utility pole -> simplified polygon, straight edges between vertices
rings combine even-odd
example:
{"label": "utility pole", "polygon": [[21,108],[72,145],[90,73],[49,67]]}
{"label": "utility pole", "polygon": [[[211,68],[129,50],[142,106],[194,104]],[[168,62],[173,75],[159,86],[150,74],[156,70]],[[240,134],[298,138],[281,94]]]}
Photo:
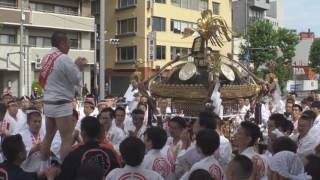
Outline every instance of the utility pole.
{"label": "utility pole", "polygon": [[249,15],[248,8],[249,10],[248,5],[248,0],[244,1],[246,2],[245,5],[246,3],[245,7],[246,5],[246,17],[245,21],[246,21],[245,31],[245,35],[247,35],[248,31],[247,33],[248,29],[248,17]]}
{"label": "utility pole", "polygon": [[24,38],[24,23],[25,19],[24,10],[24,0],[21,0],[21,6],[20,10],[21,10],[20,29],[20,63],[19,80],[19,95],[20,97],[24,95],[25,91],[24,84],[24,50],[23,46]]}
{"label": "utility pole", "polygon": [[94,45],[95,43],[94,48],[95,48],[94,53],[95,53],[94,56],[94,87],[95,95],[98,95],[96,94],[98,89],[97,88],[98,83],[97,80],[97,73],[98,75],[97,68],[97,30],[98,32],[97,28],[97,24],[95,24],[94,41]]}
{"label": "utility pole", "polygon": [[105,93],[105,60],[106,62],[105,53],[106,50],[105,45],[105,29],[106,31],[105,24],[105,17],[106,13],[105,0],[100,0],[100,67],[99,65],[100,71],[100,75],[99,90],[99,94],[100,100],[104,99]]}
{"label": "utility pole", "polygon": [[296,62],[293,62],[294,66],[296,67],[294,68],[293,69],[294,73],[293,71],[294,75],[294,90],[292,91],[296,92],[297,91],[296,88],[297,85],[296,80],[296,70],[297,66]]}

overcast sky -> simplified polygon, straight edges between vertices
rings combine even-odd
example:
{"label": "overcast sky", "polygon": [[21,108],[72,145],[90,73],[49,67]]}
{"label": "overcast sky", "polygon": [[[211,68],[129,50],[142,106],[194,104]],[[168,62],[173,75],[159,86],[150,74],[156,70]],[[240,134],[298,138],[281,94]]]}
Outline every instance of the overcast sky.
{"label": "overcast sky", "polygon": [[309,27],[312,31],[316,33],[316,37],[320,37],[320,0],[278,0],[281,4],[281,14],[280,18],[284,27],[291,29],[297,29],[299,33],[300,32],[303,31],[307,31]]}

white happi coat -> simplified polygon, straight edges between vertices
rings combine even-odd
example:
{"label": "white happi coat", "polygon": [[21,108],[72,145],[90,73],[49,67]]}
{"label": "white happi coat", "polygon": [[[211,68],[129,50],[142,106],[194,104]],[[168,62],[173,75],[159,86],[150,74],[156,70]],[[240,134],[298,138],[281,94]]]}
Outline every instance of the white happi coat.
{"label": "white happi coat", "polygon": [[239,123],[245,120],[244,119],[244,118],[246,114],[249,109],[249,107],[248,106],[244,106],[240,109],[239,109],[236,119],[237,122]]}
{"label": "white happi coat", "polygon": [[219,162],[219,164],[224,168],[222,169],[226,169],[226,168],[228,164],[231,160],[232,156],[232,147],[229,140],[222,135],[220,135],[220,145],[216,152],[215,153],[216,157]]}
{"label": "white happi coat", "polygon": [[[78,67],[74,62],[67,54],[63,54],[60,50],[55,47],[53,47],[48,54],[58,53],[62,53],[54,62],[53,69],[52,67],[52,72],[48,75],[44,90],[44,94],[43,101],[55,101],[66,100],[71,102],[59,105],[48,104],[44,103],[43,110],[44,108],[44,114],[48,117],[55,118],[67,116],[72,115],[72,111],[73,109],[71,103],[76,91],[76,87],[81,85],[82,80],[80,71]],[[44,57],[41,62],[41,68],[46,70],[45,66],[49,60],[48,55]]]}
{"label": "white happi coat", "polygon": [[126,116],[123,123],[123,130],[122,127],[119,127],[116,125],[115,118],[112,122],[112,126],[114,126],[120,128],[123,132],[126,137],[127,135],[128,137],[129,133],[128,131],[134,129],[134,125],[133,125],[131,116],[130,115],[126,115]]}
{"label": "white happi coat", "polygon": [[16,114],[17,118],[16,119],[9,114],[9,112],[7,112],[4,118],[1,129],[9,135],[14,135],[22,133],[23,131],[27,129],[27,121],[26,116],[23,111],[19,109],[17,115]]}
{"label": "white happi coat", "polygon": [[261,114],[262,122],[265,124],[267,124],[268,121],[270,116],[271,116],[271,114],[269,110],[269,106],[265,104],[261,104]]}
{"label": "white happi coat", "polygon": [[[142,140],[143,142],[144,140],[144,133],[146,130],[147,129],[146,126],[142,125],[142,126],[137,133],[137,136],[136,137]],[[136,128],[135,126],[131,126],[129,127],[131,128],[127,129],[128,133],[129,136],[129,131],[135,132]]]}
{"label": "white happi coat", "polygon": [[313,127],[315,127],[320,128],[320,114],[319,114],[314,121]]}
{"label": "white happi coat", "polygon": [[[27,125],[27,113],[25,112],[21,109],[19,109],[17,115],[17,119],[20,119],[18,120],[23,119],[24,123],[25,121],[26,123],[25,126],[26,124],[25,128],[27,129],[28,128]],[[21,134],[24,130],[25,130],[26,129],[22,130]]]}
{"label": "white happi coat", "polygon": [[224,178],[224,172],[218,161],[213,157],[215,156],[207,156],[198,162],[193,165],[190,170],[181,177],[180,180],[188,180],[191,173],[196,170],[201,169],[208,171],[211,176],[214,177],[215,180],[223,180]]}
{"label": "white happi coat", "polygon": [[163,178],[157,173],[153,171],[145,169],[140,166],[136,167],[132,167],[132,166],[127,165],[123,168],[117,168],[111,171],[107,176],[105,180],[163,180]]}
{"label": "white happi coat", "polygon": [[298,147],[297,150],[297,154],[302,158],[303,158],[308,155],[314,153],[316,147],[320,142],[319,138],[320,132],[320,128],[314,127],[312,127],[309,131],[306,136],[300,139],[298,137],[297,142]]}
{"label": "white happi coat", "polygon": [[[74,129],[79,131],[80,133],[81,131],[81,122],[84,117],[86,117],[83,111],[84,110],[80,111],[79,120],[78,120]],[[88,116],[96,117],[98,115],[96,111],[97,111],[99,110],[95,110],[98,108],[94,108],[96,109]]]}
{"label": "white happi coat", "polygon": [[36,145],[42,142],[45,134],[40,129],[38,136],[35,137],[30,131],[31,130],[27,129],[21,134],[23,142],[24,142],[26,148],[27,154],[27,158],[23,163],[21,167],[26,171],[29,172],[38,172],[40,169],[40,161],[41,163],[40,151],[35,152],[31,154],[30,153],[31,149]]}
{"label": "white happi coat", "polygon": [[115,126],[111,126],[108,132],[106,132],[106,140],[114,145],[114,147],[118,150],[119,150],[119,146],[120,144],[125,138],[126,137],[123,130]]}
{"label": "white happi coat", "polygon": [[147,126],[142,126],[139,130],[137,134],[137,137],[141,139],[143,142],[144,138],[144,134],[147,128],[145,127]]}
{"label": "white happi coat", "polygon": [[188,171],[189,165],[193,165],[197,162],[201,160],[201,156],[197,151],[195,143],[191,143],[191,145],[186,149],[181,150],[178,155],[176,160],[175,173],[176,177],[178,178],[185,174]]}
{"label": "white happi coat", "polygon": [[148,151],[144,158],[144,160],[142,164],[142,167],[146,169],[152,170],[156,172],[161,175],[164,179],[168,179],[170,174],[171,174],[171,166],[169,162],[166,157],[162,154],[160,150],[152,149]]}
{"label": "white happi coat", "polygon": [[247,156],[248,158],[252,160],[253,159],[257,159],[258,167],[259,170],[261,175],[263,175],[259,178],[262,180],[267,180],[267,174],[268,166],[266,160],[266,159],[262,158],[264,157],[254,151],[254,147],[248,147],[248,148],[241,152],[240,154],[243,155]]}
{"label": "white happi coat", "polygon": [[166,157],[169,162],[171,166],[171,169],[174,173],[175,169],[176,159],[178,155],[181,150],[182,146],[182,142],[180,139],[177,144],[174,144],[173,142],[173,138],[171,137],[169,137],[165,146],[161,149],[161,153]]}
{"label": "white happi coat", "polygon": [[182,147],[182,142],[180,139],[177,144],[174,144],[173,139],[172,137],[168,137],[166,144],[167,145],[169,145],[173,150],[174,148],[174,152],[175,152],[177,156],[180,151]]}

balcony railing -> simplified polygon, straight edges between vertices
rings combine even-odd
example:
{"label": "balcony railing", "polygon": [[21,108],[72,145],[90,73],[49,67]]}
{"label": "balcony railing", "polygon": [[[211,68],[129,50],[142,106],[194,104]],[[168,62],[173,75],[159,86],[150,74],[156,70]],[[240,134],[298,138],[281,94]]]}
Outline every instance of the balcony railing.
{"label": "balcony railing", "polygon": [[269,10],[270,8],[270,4],[268,0],[249,0],[248,3],[251,7],[259,8],[260,9]]}
{"label": "balcony railing", "polygon": [[79,16],[79,13],[78,12],[70,11],[64,11],[58,10],[60,11],[54,10],[48,10],[39,9],[35,10],[32,11],[36,11],[50,13],[62,14],[66,15]]}

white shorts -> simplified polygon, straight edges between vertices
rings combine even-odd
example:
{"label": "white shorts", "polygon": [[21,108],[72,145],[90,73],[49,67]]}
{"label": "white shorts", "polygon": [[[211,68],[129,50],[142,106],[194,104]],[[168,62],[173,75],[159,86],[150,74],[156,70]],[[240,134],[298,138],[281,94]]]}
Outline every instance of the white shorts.
{"label": "white shorts", "polygon": [[44,113],[46,117],[55,118],[63,117],[67,116],[71,116],[73,114],[73,110],[72,105],[71,103],[65,103],[67,104],[58,105],[44,104]]}

